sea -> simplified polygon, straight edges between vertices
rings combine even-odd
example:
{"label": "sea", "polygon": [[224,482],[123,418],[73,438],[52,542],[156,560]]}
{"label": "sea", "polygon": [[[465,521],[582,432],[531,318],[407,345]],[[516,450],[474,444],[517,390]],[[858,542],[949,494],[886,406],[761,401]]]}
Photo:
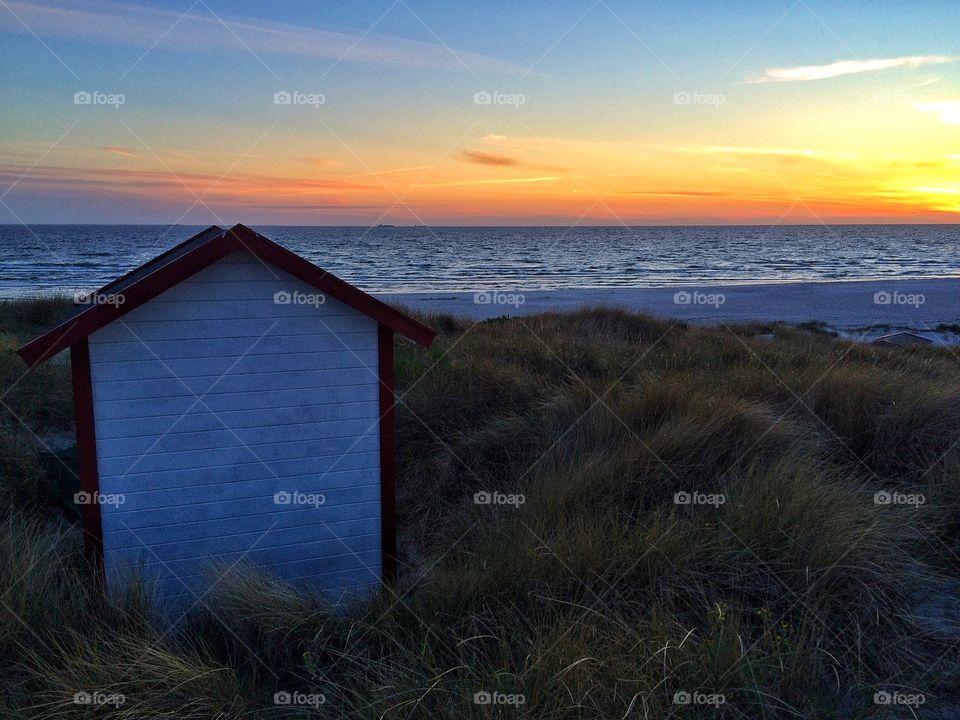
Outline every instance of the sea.
{"label": "sea", "polygon": [[[722,285],[780,282],[960,277],[960,225],[809,225],[805,226],[573,227],[406,227],[254,226],[255,230],[370,293],[447,292]],[[204,227],[152,225],[0,225],[0,297],[8,298],[62,291],[68,293],[95,289],[193,235]]]}

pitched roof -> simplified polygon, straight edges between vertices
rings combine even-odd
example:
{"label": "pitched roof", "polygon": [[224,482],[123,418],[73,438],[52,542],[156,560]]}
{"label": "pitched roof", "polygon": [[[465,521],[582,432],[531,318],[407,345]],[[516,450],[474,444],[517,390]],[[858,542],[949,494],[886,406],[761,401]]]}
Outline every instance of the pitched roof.
{"label": "pitched roof", "polygon": [[905,346],[908,345],[919,345],[932,344],[932,340],[912,332],[901,331],[878,337],[873,340],[873,344],[884,344]]}
{"label": "pitched roof", "polygon": [[245,226],[239,224],[228,230],[212,226],[99,289],[97,295],[123,295],[123,303],[97,303],[78,307],[60,324],[22,347],[16,352],[32,367],[53,356],[232,252],[246,250],[375,320],[379,323],[426,347],[432,343],[435,331],[373,297]]}

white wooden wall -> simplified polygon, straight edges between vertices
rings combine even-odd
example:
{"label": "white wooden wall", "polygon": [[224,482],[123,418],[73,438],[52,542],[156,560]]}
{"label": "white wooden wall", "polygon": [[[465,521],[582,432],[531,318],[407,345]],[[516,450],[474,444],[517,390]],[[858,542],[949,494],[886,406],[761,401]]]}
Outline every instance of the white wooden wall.
{"label": "white wooden wall", "polygon": [[[312,287],[243,251],[226,257],[89,337],[101,494],[123,494],[122,505],[101,505],[105,568],[110,588],[121,585],[135,568],[140,568],[158,598],[191,598],[210,586],[203,567],[208,563],[243,563],[268,569],[273,575],[332,596],[359,593],[380,581],[381,568],[377,322],[327,296],[324,305],[276,304],[276,292],[316,294]],[[323,494],[325,502],[318,506],[275,503],[276,492]]]}

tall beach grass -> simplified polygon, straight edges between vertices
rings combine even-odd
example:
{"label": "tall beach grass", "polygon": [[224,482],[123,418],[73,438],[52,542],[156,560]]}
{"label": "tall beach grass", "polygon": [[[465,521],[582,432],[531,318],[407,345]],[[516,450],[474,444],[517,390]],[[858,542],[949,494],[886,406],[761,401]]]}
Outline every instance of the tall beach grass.
{"label": "tall beach grass", "polygon": [[[703,328],[604,308],[473,323],[450,317],[427,317],[441,334],[429,352],[401,342],[397,349],[401,579],[365,604],[336,609],[250,568],[213,569],[214,589],[174,623],[135,587],[107,598],[95,592],[76,526],[53,500],[49,470],[40,460],[52,437],[70,430],[69,367],[61,360],[27,374],[12,349],[66,308],[60,305],[0,304],[2,404],[0,579],[0,714],[14,718],[563,718],[850,718],[957,710],[959,681],[957,589],[960,514],[960,363],[950,349],[859,346],[789,326]],[[77,692],[114,700],[97,706],[75,702]],[[895,705],[920,693],[923,705]],[[287,693],[306,704],[276,704]]]}

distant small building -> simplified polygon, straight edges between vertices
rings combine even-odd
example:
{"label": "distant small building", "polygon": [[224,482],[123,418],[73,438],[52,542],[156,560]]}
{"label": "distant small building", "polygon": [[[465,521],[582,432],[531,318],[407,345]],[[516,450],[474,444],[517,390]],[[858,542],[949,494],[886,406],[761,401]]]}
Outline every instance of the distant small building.
{"label": "distant small building", "polygon": [[927,345],[932,344],[932,340],[914,333],[905,331],[902,331],[878,337],[873,340],[873,344],[896,346],[908,346]]}
{"label": "distant small building", "polygon": [[395,575],[394,332],[429,347],[435,332],[241,224],[227,231],[213,226],[99,290],[61,324],[18,350],[30,368],[69,347],[71,358],[81,489],[76,498],[83,515],[85,544],[109,589],[121,588],[132,574],[141,573],[155,597],[170,600],[200,598],[209,584],[203,570],[211,561],[229,566],[241,562],[268,570],[275,576],[336,598],[366,590]]}

